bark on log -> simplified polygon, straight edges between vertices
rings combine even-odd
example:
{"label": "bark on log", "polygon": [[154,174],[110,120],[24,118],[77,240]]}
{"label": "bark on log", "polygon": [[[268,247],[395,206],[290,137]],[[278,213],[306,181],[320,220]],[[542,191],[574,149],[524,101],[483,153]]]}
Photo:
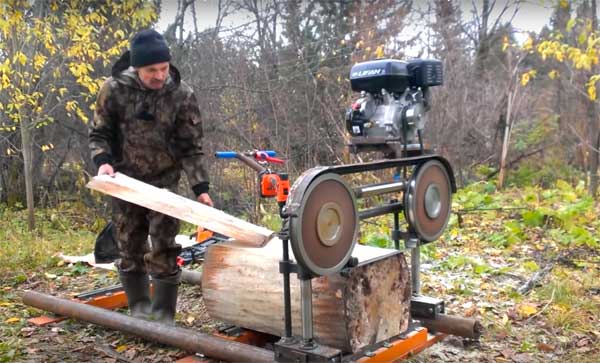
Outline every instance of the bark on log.
{"label": "bark on log", "polygon": [[274,233],[270,230],[239,219],[217,209],[210,207],[176,194],[164,189],[158,188],[117,172],[114,178],[106,175],[94,177],[86,186],[90,188],[127,201],[162,213],[228,236],[238,241],[238,243],[253,247],[260,247],[270,240]]}
{"label": "bark on log", "polygon": [[[401,333],[408,328],[411,290],[409,271],[404,254],[395,251],[358,245],[352,254],[361,262],[347,274],[339,274],[313,279],[313,313],[314,335],[317,342],[348,352],[354,352],[366,346]],[[282,242],[275,239],[263,248],[249,248],[225,244],[210,246],[204,262],[202,281],[203,297],[208,313],[212,318],[242,327],[275,335],[282,336],[284,331],[283,279],[277,267],[282,254]],[[290,279],[292,303],[292,317],[293,335],[301,336],[300,293],[299,280],[293,274]]]}

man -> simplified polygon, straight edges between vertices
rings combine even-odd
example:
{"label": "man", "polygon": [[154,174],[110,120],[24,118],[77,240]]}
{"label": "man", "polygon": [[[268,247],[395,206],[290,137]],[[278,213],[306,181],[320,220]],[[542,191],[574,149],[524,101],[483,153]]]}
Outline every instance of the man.
{"label": "man", "polygon": [[[113,65],[112,74],[104,83],[97,97],[94,118],[90,126],[89,143],[92,158],[98,169],[98,175],[114,175],[117,171],[155,186],[176,191],[182,169],[186,172],[190,184],[199,202],[212,206],[207,175],[203,162],[201,117],[196,99],[191,88],[181,80],[178,70],[170,63],[170,51],[163,37],[155,30],[144,30],[135,35],[130,44],[130,49]],[[127,296],[131,316],[156,320],[173,326],[179,285],[181,280],[181,270],[175,261],[182,247],[174,242],[179,229],[179,220],[118,199],[113,198],[113,220],[120,257],[116,262],[120,278]],[[148,273],[153,277],[154,299],[150,299]],[[147,240],[149,234],[152,247],[150,249]]]}

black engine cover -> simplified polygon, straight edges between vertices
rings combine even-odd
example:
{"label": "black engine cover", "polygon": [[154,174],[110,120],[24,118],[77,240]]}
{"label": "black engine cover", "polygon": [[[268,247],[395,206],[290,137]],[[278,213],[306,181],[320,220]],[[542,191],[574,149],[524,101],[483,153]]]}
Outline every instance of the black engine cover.
{"label": "black engine cover", "polygon": [[350,79],[352,90],[357,92],[364,91],[374,94],[381,94],[381,89],[385,89],[390,93],[403,93],[409,85],[410,78],[408,64],[404,61],[389,59],[383,59],[381,60],[370,61],[355,64],[351,69],[350,75]]}

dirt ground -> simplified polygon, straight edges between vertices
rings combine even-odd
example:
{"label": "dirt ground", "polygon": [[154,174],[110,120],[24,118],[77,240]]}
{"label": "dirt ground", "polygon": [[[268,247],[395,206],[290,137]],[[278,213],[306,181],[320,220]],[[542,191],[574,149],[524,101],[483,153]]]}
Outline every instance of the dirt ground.
{"label": "dirt ground", "polygon": [[[8,297],[9,302],[0,307],[0,312],[21,317],[20,326],[13,327],[14,336],[9,337],[16,347],[12,355],[5,353],[3,361],[28,362],[174,362],[191,354],[172,347],[146,341],[125,334],[71,319],[41,327],[34,326],[26,322],[26,318],[41,315],[41,311],[19,304],[18,293],[23,290],[33,290],[67,298],[79,293],[118,284],[115,272],[74,266],[69,269],[79,268],[79,274],[59,276],[51,273],[33,275],[16,289],[4,288],[4,301]],[[514,303],[502,301],[494,305],[493,292],[485,301],[476,296],[464,297],[448,295],[446,302],[448,311],[461,311],[480,319],[486,331],[479,341],[467,341],[450,335],[443,341],[410,358],[408,362],[512,362],[517,363],[540,362],[600,362],[600,327],[586,335],[575,333],[568,335],[549,326],[541,313],[524,319],[510,313]],[[182,285],[178,307],[177,321],[178,326],[206,333],[215,332],[226,325],[209,319],[203,304],[201,290],[198,286]],[[430,287],[428,292],[443,291],[444,279],[460,279],[459,273],[452,271],[442,274],[428,272],[431,267],[426,262],[423,266],[424,284]],[[490,284],[497,287],[515,282],[516,277],[508,273],[504,275],[485,276],[478,284]],[[543,336],[558,339],[545,343],[538,338]],[[494,313],[478,316],[479,312],[486,310]],[[498,329],[498,325],[507,326],[511,329]],[[536,347],[530,349],[525,342]],[[560,346],[554,342],[565,341]],[[596,295],[600,291],[590,291]]]}

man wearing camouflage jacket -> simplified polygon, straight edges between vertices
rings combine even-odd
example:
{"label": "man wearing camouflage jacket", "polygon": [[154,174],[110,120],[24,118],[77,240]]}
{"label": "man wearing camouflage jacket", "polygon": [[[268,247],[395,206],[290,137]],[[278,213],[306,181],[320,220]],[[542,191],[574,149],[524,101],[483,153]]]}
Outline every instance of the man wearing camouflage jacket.
{"label": "man wearing camouflage jacket", "polygon": [[[190,184],[199,202],[212,206],[212,201],[208,193],[209,185],[207,173],[203,163],[202,128],[199,108],[192,89],[180,79],[179,71],[170,62],[170,52],[165,40],[159,33],[153,30],[144,30],[135,35],[128,50],[113,67],[112,74],[104,83],[97,97],[94,119],[90,126],[89,141],[92,159],[98,168],[98,175],[114,175],[116,171],[161,188],[176,191],[182,169],[186,172]],[[175,261],[182,247],[174,242],[179,229],[179,220],[121,200],[113,198],[113,222],[116,228],[115,237],[119,247],[120,257],[116,262],[127,297],[131,316],[156,320],[172,325],[174,321],[178,289],[181,279],[181,270]],[[148,273],[153,277],[154,297],[150,299]],[[150,235],[151,249],[146,239]]]}

